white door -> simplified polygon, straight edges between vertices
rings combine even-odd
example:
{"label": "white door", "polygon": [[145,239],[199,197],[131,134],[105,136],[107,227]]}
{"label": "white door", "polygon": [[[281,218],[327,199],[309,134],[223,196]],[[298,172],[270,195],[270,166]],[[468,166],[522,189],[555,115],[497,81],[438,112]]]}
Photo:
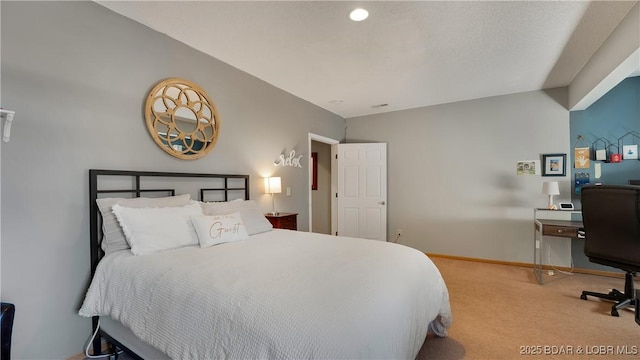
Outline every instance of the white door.
{"label": "white door", "polygon": [[387,168],[386,143],[356,143],[352,144],[340,144],[332,145],[332,204],[332,234],[385,241],[387,240],[387,213],[386,209],[387,195]]}

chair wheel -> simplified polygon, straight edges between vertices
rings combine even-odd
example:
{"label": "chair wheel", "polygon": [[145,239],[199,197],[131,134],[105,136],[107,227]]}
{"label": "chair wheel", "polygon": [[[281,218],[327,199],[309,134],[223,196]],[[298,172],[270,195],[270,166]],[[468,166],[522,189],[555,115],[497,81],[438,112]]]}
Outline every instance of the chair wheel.
{"label": "chair wheel", "polygon": [[585,294],[581,294],[580,298],[584,300],[587,300],[587,296]]}
{"label": "chair wheel", "polygon": [[618,313],[617,308],[616,310],[615,308],[611,310],[611,315],[617,317],[619,317],[619,311]]}

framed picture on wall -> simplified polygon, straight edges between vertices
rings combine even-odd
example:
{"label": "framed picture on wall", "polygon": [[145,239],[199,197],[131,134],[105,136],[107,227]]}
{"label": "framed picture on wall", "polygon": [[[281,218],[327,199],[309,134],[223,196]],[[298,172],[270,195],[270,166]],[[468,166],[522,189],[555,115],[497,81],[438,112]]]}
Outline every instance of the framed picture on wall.
{"label": "framed picture on wall", "polygon": [[566,154],[542,154],[542,176],[566,176]]}

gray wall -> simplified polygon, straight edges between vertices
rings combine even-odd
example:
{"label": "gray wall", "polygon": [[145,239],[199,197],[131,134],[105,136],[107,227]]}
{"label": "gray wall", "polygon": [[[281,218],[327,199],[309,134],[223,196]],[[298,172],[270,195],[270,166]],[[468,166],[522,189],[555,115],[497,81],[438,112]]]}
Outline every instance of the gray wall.
{"label": "gray wall", "polygon": [[[292,197],[279,196],[276,201],[279,211],[299,212],[299,229],[308,230],[308,161],[303,161],[304,169],[272,165],[281,153],[295,149],[307,159],[308,132],[336,139],[344,139],[344,119],[321,109],[92,2],[13,2],[1,1],[2,78],[2,106],[17,111],[10,142],[2,145],[1,252],[2,300],[16,303],[13,345],[13,356],[17,359],[44,359],[63,358],[81,352],[90,334],[90,320],[76,315],[89,280],[88,169],[93,168],[250,174],[251,178],[251,197],[259,201],[266,212],[271,208],[270,196],[263,194],[262,177],[273,174],[282,177],[283,187],[292,187]],[[207,91],[218,107],[222,121],[219,141],[210,154],[200,160],[186,161],[171,157],[158,148],[147,133],[143,118],[143,104],[148,91],[157,82],[168,77],[181,77],[195,82]]]}
{"label": "gray wall", "polygon": [[532,263],[533,259],[533,208],[547,206],[547,197],[541,194],[543,180],[560,181],[561,195],[554,198],[555,202],[570,201],[570,182],[568,177],[516,176],[516,162],[520,160],[535,160],[545,153],[569,153],[569,112],[566,108],[566,87],[547,91],[528,92],[347,119],[347,142],[371,141],[388,143],[388,238],[395,238],[395,229],[403,229],[399,242],[429,253],[516,262]]}

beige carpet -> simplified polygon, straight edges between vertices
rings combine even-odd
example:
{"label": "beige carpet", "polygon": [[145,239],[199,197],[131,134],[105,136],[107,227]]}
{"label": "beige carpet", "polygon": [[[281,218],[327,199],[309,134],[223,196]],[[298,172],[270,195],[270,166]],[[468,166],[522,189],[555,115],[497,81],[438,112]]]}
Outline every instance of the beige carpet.
{"label": "beige carpet", "polygon": [[624,290],[624,279],[578,274],[571,275],[557,274],[552,277],[545,276],[545,285],[538,285],[532,269],[441,258],[432,258],[446,281],[450,294],[453,318],[453,323],[446,338],[428,337],[416,359],[518,359],[533,358],[558,359],[640,359],[640,327],[635,322],[632,309],[620,311],[620,317],[613,317],[609,314],[612,303],[593,298],[586,301],[579,298],[582,290],[605,292],[612,288]]}

